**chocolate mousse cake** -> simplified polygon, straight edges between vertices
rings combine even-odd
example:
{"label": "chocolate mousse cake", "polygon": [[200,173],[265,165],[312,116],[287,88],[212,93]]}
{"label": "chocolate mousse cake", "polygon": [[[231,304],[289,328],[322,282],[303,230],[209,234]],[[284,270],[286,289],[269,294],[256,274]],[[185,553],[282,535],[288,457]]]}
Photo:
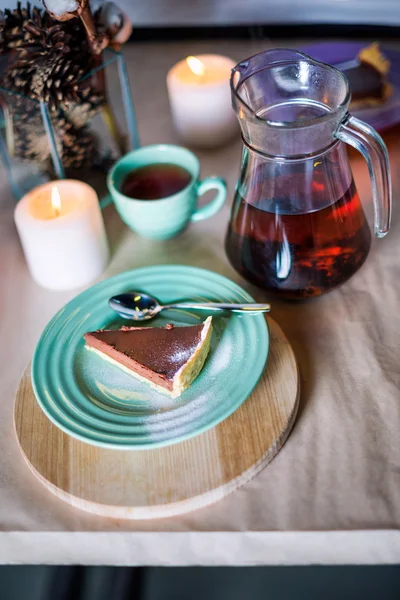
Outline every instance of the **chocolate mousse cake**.
{"label": "chocolate mousse cake", "polygon": [[165,393],[175,398],[181,395],[190,385],[200,372],[204,364],[210,348],[212,325],[212,320],[209,316],[202,324],[178,327],[170,324],[163,328],[139,327],[123,327],[118,330],[102,330],[86,333],[84,337],[88,348],[97,352],[103,357],[128,372],[136,378],[149,384],[160,392]]}
{"label": "chocolate mousse cake", "polygon": [[375,106],[387,100],[392,95],[392,88],[388,82],[388,77],[390,69],[390,62],[384,54],[378,44],[375,42],[370,45],[361,49],[354,61],[350,61],[347,67],[339,66],[346,76],[349,82],[352,97],[351,108],[363,108],[371,106]]}

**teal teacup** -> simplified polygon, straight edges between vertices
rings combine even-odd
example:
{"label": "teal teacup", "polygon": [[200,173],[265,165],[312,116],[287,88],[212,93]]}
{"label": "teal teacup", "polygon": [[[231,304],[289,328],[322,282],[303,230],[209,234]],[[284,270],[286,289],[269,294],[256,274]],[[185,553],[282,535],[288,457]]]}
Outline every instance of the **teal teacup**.
{"label": "teal teacup", "polygon": [[[209,177],[203,180],[199,180],[200,167],[198,159],[193,153],[182,147],[171,145],[152,145],[137,149],[125,155],[114,165],[108,175],[107,185],[121,219],[135,232],[144,237],[162,240],[170,238],[178,234],[191,222],[195,222],[206,219],[212,216],[221,208],[225,201],[227,193],[225,181],[218,177]],[[173,164],[183,167],[191,176],[189,183],[179,192],[169,196],[151,200],[145,200],[128,197],[121,192],[122,185],[125,179],[133,170],[146,166],[162,163]],[[197,207],[198,198],[213,188],[217,192],[215,198],[203,207]]]}

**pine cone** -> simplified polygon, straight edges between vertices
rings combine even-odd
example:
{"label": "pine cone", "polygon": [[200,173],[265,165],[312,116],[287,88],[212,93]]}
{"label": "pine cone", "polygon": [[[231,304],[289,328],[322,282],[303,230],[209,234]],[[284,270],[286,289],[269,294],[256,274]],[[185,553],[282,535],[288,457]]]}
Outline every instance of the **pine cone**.
{"label": "pine cone", "polygon": [[29,22],[33,17],[33,13],[40,12],[36,9],[31,10],[31,6],[29,2],[25,8],[21,7],[21,2],[17,2],[17,9],[11,10],[7,9],[1,12],[0,21],[0,52],[2,53],[19,46],[25,43],[29,42],[30,36],[24,29],[25,24]]}
{"label": "pine cone", "polygon": [[[51,162],[49,140],[44,128],[39,106],[28,99],[14,95],[11,102],[8,103],[9,110],[12,117],[12,140],[7,140],[13,147],[13,156],[22,160],[34,161],[44,170],[48,170],[49,166]],[[61,152],[61,144],[57,135],[56,140],[58,152]]]}
{"label": "pine cone", "polygon": [[5,18],[0,26],[0,33],[4,38],[3,48],[14,49],[15,57],[4,74],[1,82],[4,87],[37,100],[47,102],[51,111],[59,108],[65,111],[71,110],[74,104],[91,102],[91,110],[87,115],[92,116],[104,101],[103,95],[92,90],[92,82],[88,79],[81,80],[93,68],[93,57],[90,51],[84,29],[78,19],[60,23],[51,18],[47,12],[43,13],[37,8],[31,9],[29,3],[24,10],[19,2],[16,10],[5,12]]}
{"label": "pine cone", "polygon": [[[38,29],[45,33],[45,32],[58,23],[46,12],[41,10],[36,7],[32,9],[29,1],[24,9],[18,1],[16,9],[12,10],[7,9],[1,13],[0,20],[0,51],[3,53],[13,49],[28,45],[37,38]],[[79,47],[86,41],[85,33],[80,23],[75,20],[64,24],[63,29],[73,37],[74,41],[74,46]],[[33,26],[35,33],[30,30]]]}
{"label": "pine cone", "polygon": [[47,103],[51,111],[58,108],[69,110],[72,104],[84,102],[90,96],[93,100],[93,111],[103,102],[103,97],[92,93],[90,80],[79,81],[91,68],[91,56],[89,52],[79,52],[76,46],[76,39],[59,24],[53,25],[48,29],[44,29],[39,22],[41,17],[36,10],[36,23],[32,19],[24,24],[24,30],[28,33],[29,41],[15,48],[17,57],[9,67],[3,78],[3,86],[17,92],[39,101],[43,101]]}
{"label": "pine cone", "polygon": [[96,161],[98,154],[98,146],[97,139],[88,127],[75,128],[71,123],[68,123],[63,132],[62,139],[62,147],[61,154],[63,165],[66,170],[76,170],[89,165]]}
{"label": "pine cone", "polygon": [[8,52],[11,59],[1,78],[0,84],[14,94],[3,94],[13,121],[15,157],[37,161],[42,166],[51,164],[49,143],[41,120],[39,106],[23,97],[47,103],[56,133],[58,149],[65,167],[79,168],[96,155],[96,142],[94,136],[85,125],[98,111],[105,101],[103,92],[99,91],[91,78],[85,77],[95,65],[93,56],[90,50],[85,30],[79,19],[59,23],[46,12],[31,7],[29,3],[23,9],[20,2],[14,11],[6,10],[0,17],[0,52]]}
{"label": "pine cone", "polygon": [[[28,100],[23,98],[15,97],[15,102],[12,108],[14,156],[22,160],[33,161],[44,171],[51,172],[53,168],[50,153],[49,140],[42,123],[39,107]],[[61,115],[52,118],[58,152],[65,169],[78,169],[93,163],[99,158],[97,139],[94,133],[90,131],[89,126],[75,127],[73,123]]]}

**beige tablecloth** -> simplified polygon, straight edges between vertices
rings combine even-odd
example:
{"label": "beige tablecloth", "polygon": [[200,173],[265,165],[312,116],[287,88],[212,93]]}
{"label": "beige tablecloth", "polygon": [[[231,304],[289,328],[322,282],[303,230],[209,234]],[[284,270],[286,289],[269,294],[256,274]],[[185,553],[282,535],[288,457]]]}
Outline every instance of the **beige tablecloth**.
{"label": "beige tablecloth", "polygon": [[[52,293],[39,288],[30,280],[12,219],[13,201],[2,173],[0,204],[0,284],[1,288],[0,357],[0,562],[116,564],[261,564],[360,563],[399,562],[400,558],[400,450],[399,436],[400,416],[400,229],[399,194],[400,148],[397,130],[385,136],[390,148],[394,189],[394,210],[392,230],[386,239],[374,242],[368,262],[347,285],[315,301],[293,304],[274,301],[273,314],[291,342],[299,362],[302,381],[301,404],[297,422],[284,448],[267,468],[250,483],[212,507],[177,518],[152,522],[129,522],[95,517],[73,508],[49,494],[30,473],[19,452],[13,430],[13,401],[17,384],[45,324],[60,307],[78,292]],[[222,53],[240,59],[266,47],[266,43],[236,42],[136,45],[127,50],[134,96],[143,144],[176,141],[171,124],[164,80],[168,68],[184,55],[210,51]],[[160,263],[182,263],[209,268],[243,283],[224,258],[223,241],[229,209],[228,205],[216,218],[194,225],[181,237],[163,244],[141,240],[124,227],[110,206],[104,214],[114,255],[104,278],[131,268]],[[239,170],[240,140],[218,151],[199,153],[203,176],[218,174],[227,178],[231,198]],[[353,168],[361,197],[370,203],[370,184],[364,161],[354,155]],[[248,286],[258,300],[264,299],[261,292]]]}

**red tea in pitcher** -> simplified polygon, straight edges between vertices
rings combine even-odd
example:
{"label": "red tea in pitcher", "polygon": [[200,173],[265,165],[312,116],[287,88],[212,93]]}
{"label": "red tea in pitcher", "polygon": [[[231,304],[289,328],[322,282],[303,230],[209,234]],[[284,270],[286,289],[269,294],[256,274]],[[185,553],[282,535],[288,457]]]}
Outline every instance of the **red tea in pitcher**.
{"label": "red tea in pitcher", "polygon": [[245,200],[237,194],[226,240],[226,251],[231,263],[244,277],[258,286],[289,299],[295,299],[316,296],[330,290],[348,280],[361,266],[367,257],[371,242],[371,234],[353,181],[347,191],[335,202],[319,210],[303,213],[285,214],[285,202],[279,200],[279,209],[266,200],[253,206],[251,196]]}
{"label": "red tea in pitcher", "polygon": [[361,152],[368,163],[372,186],[374,209],[374,230],[377,237],[384,237],[389,230],[391,210],[391,188],[388,152],[381,137],[373,128],[347,113],[350,99],[348,82],[341,72],[296,50],[277,48],[267,50],[240,62],[232,71],[230,82],[233,106],[241,128],[243,143],[242,163],[226,239],[226,252],[233,266],[248,280],[265,289],[290,299],[317,296],[345,282],[359,269],[367,257],[371,241],[371,234],[354,184],[346,148],[347,143]]}

